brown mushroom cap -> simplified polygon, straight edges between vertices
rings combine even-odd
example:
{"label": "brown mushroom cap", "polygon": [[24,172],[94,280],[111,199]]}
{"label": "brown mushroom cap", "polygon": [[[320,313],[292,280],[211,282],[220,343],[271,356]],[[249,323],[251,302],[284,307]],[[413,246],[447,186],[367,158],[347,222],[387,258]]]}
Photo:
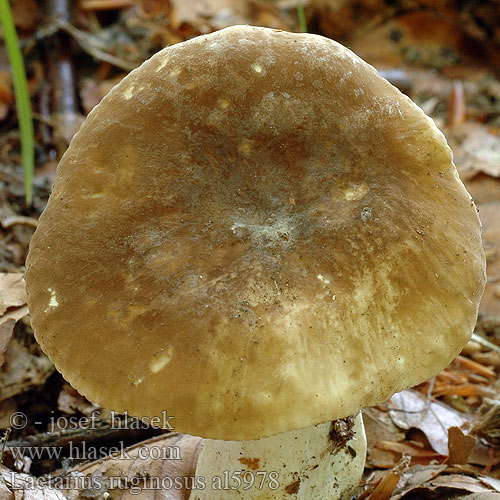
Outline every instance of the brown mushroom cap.
{"label": "brown mushroom cap", "polygon": [[443,136],[423,112],[352,52],[328,38],[246,26],[236,26],[162,50],[119,83],[90,114],[61,161],[54,190],[31,244],[27,273],[28,298],[37,340],[69,382],[89,399],[114,410],[140,416],[171,415],[177,431],[219,439],[254,439],[354,414],[360,408],[382,402],[397,391],[424,381],[446,366],[469,339],[486,277],[477,211],[459,178]]}

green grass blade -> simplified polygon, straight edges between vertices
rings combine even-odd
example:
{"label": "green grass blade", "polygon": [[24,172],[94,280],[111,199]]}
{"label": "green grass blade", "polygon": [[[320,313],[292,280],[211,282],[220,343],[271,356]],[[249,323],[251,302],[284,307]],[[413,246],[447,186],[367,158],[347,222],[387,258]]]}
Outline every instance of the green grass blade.
{"label": "green grass blade", "polygon": [[32,198],[32,181],[34,169],[34,133],[31,104],[25,67],[10,7],[8,0],[0,0],[0,19],[3,29],[4,39],[11,68],[18,117],[21,140],[21,152],[24,174],[26,203],[31,206]]}
{"label": "green grass blade", "polygon": [[307,33],[307,24],[304,10],[302,2],[302,0],[297,0],[297,12],[299,24],[300,28],[303,33]]}

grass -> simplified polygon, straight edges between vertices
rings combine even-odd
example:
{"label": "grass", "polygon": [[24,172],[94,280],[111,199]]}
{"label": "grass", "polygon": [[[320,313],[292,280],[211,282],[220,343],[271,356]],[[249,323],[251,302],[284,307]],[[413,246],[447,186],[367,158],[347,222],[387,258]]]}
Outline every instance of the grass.
{"label": "grass", "polygon": [[34,169],[34,132],[31,105],[27,79],[24,62],[17,35],[10,7],[8,0],[0,0],[0,20],[3,30],[4,39],[9,61],[11,68],[19,126],[21,141],[21,154],[24,174],[25,192],[26,203],[31,206],[32,198],[32,181]]}
{"label": "grass", "polygon": [[307,24],[304,9],[303,7],[302,0],[297,0],[297,14],[300,28],[303,33],[307,33]]}

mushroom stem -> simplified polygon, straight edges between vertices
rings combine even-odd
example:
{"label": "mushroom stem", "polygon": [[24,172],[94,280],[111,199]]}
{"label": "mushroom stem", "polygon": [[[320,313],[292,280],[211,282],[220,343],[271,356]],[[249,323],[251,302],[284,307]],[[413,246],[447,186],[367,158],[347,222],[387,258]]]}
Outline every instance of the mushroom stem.
{"label": "mushroom stem", "polygon": [[366,451],[366,440],[361,413],[356,416],[320,424],[306,428],[287,432],[258,440],[238,441],[205,440],[198,459],[195,484],[204,486],[191,492],[191,500],[271,500],[287,498],[306,500],[313,498],[317,500],[336,500],[349,498],[360,481],[364,466]]}

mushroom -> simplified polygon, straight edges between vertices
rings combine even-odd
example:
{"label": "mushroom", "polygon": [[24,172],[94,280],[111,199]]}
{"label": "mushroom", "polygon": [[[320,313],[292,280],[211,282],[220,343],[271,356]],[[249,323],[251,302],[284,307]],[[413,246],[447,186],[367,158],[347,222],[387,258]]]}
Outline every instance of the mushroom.
{"label": "mushroom", "polygon": [[226,499],[275,498],[330,499],[348,496],[364,470],[365,442],[359,409],[386,401],[394,393],[430,378],[447,365],[467,342],[473,329],[485,280],[485,263],[476,208],[459,178],[443,135],[419,108],[346,47],[320,36],[247,26],[236,26],[165,48],[123,79],[89,115],[59,164],[52,195],[31,242],[26,278],[33,329],[41,346],[69,382],[92,401],[106,407],[140,417],[174,416],[174,427],[181,432],[206,438],[196,473],[207,485],[192,492],[193,499],[219,499],[223,487]]}

